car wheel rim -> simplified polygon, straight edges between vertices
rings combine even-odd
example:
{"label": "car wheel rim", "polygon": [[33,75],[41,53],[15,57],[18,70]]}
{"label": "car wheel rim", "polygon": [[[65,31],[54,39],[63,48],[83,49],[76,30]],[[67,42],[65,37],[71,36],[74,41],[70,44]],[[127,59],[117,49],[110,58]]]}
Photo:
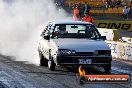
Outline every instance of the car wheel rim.
{"label": "car wheel rim", "polygon": [[48,66],[50,69],[51,65],[51,60],[49,60],[48,62]]}

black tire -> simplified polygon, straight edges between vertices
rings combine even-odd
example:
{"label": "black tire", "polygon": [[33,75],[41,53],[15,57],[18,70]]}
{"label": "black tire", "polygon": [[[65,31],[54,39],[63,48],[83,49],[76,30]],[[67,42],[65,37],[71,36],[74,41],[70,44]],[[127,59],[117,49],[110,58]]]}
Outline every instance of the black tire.
{"label": "black tire", "polygon": [[48,63],[48,67],[50,71],[55,71],[55,64],[53,60],[53,58],[49,58]]}
{"label": "black tire", "polygon": [[105,73],[110,73],[111,69],[111,63],[109,64],[104,66]]}
{"label": "black tire", "polygon": [[40,66],[48,66],[48,60],[45,58],[44,58],[43,54],[39,51],[40,62]]}
{"label": "black tire", "polygon": [[84,84],[85,80],[86,81],[85,77],[81,76],[83,77],[80,77],[79,81],[80,85]]}

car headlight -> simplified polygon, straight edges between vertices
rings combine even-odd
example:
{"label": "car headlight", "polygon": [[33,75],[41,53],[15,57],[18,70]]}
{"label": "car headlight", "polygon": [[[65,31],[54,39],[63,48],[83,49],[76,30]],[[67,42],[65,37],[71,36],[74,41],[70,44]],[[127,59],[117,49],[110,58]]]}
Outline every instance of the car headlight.
{"label": "car headlight", "polygon": [[95,50],[94,54],[97,55],[98,55],[98,50]]}
{"label": "car headlight", "polygon": [[111,50],[95,50],[94,54],[97,55],[111,55]]}
{"label": "car headlight", "polygon": [[63,49],[59,49],[58,52],[58,54],[66,54],[70,55],[71,54],[75,54],[77,52],[75,50]]}

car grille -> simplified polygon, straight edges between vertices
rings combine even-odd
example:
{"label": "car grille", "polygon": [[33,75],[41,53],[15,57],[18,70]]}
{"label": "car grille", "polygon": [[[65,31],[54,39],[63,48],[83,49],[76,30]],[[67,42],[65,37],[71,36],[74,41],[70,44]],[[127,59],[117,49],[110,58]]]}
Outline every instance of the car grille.
{"label": "car grille", "polygon": [[94,54],[93,52],[76,52],[76,55],[79,56],[90,56]]}
{"label": "car grille", "polygon": [[[74,55],[81,56],[92,56],[96,54],[93,52],[76,52],[76,54]],[[111,55],[111,50],[96,50],[99,52],[95,55]]]}

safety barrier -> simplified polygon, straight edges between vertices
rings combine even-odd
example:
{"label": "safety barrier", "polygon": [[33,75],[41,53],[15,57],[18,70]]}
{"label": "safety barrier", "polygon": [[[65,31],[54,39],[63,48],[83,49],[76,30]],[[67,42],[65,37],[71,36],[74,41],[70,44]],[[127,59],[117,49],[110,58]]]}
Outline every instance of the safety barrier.
{"label": "safety barrier", "polygon": [[114,41],[106,41],[109,46],[111,49],[111,53],[113,57],[121,59],[128,60],[132,61],[132,44],[131,43],[127,43]]}
{"label": "safety barrier", "polygon": [[102,36],[106,36],[107,41],[108,40],[117,41],[120,39],[120,31],[117,29],[111,29],[101,28],[97,28],[101,35]]}
{"label": "safety barrier", "polygon": [[128,37],[122,37],[122,39],[121,37],[122,41],[129,43],[132,43],[132,38]]}
{"label": "safety barrier", "polygon": [[[109,46],[110,47],[112,56],[116,58],[127,60],[131,60],[132,62],[132,38],[126,37],[122,37],[120,42],[119,40],[120,37],[119,32],[121,32],[117,29],[110,29],[102,28],[98,28],[98,29],[102,36],[106,36],[107,39],[106,42]],[[124,42],[121,42],[122,41]]]}

